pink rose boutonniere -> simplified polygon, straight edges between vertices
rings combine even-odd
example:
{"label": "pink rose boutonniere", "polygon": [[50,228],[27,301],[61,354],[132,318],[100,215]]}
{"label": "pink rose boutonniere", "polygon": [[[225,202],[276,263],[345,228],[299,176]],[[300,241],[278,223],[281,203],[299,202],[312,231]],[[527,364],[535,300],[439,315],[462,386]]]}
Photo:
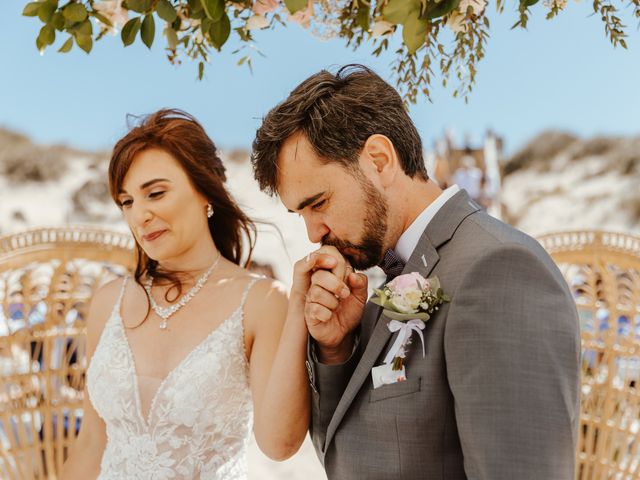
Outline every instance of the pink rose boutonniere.
{"label": "pink rose boutonniere", "polygon": [[443,292],[438,277],[426,279],[417,272],[400,275],[383,286],[382,290],[374,289],[375,296],[370,301],[382,307],[385,315],[393,320],[387,325],[391,332],[399,332],[395,342],[384,361],[385,364],[392,364],[392,370],[402,370],[407,347],[410,343],[411,336],[414,331],[418,333],[422,342],[424,357],[424,341],[422,333],[425,323],[442,304],[450,301],[450,297]]}

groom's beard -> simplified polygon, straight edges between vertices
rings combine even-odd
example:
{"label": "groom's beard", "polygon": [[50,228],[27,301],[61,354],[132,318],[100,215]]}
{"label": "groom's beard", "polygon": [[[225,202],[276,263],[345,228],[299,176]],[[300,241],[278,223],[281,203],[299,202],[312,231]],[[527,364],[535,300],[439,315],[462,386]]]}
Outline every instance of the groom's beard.
{"label": "groom's beard", "polygon": [[366,177],[362,176],[358,180],[363,190],[367,206],[363,223],[363,231],[362,240],[357,244],[335,238],[324,238],[321,244],[335,246],[356,270],[365,270],[379,264],[384,256],[384,242],[387,231],[387,203],[382,195]]}

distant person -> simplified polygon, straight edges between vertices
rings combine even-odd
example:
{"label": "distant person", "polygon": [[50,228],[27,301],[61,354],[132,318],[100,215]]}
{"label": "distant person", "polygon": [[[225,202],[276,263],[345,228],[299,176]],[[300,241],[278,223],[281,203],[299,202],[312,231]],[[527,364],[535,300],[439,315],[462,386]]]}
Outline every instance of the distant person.
{"label": "distant person", "polygon": [[81,430],[72,452],[64,466],[62,479],[132,480],[191,479],[245,480],[247,476],[246,451],[252,428],[259,447],[268,456],[279,461],[296,453],[308,430],[310,398],[305,366],[307,334],[302,311],[288,308],[287,297],[275,281],[258,277],[239,264],[252,250],[254,226],[225,189],[225,171],[214,144],[197,120],[182,111],[162,110],[145,118],[116,144],[109,167],[109,189],[136,241],[137,261],[134,277],[112,281],[96,291],[89,310],[87,348],[88,365]]}
{"label": "distant person", "polygon": [[[322,70],[304,81],[266,115],[254,141],[252,159],[255,175],[262,189],[278,195],[286,208],[304,219],[310,240],[323,246],[298,264],[297,273],[311,262],[315,266],[291,289],[291,301],[309,330],[308,368],[312,394],[311,438],[330,480],[569,480],[574,478],[579,415],[580,343],[577,309],[563,276],[545,250],[534,239],[488,215],[456,184],[443,191],[430,179],[425,168],[421,139],[397,91],[367,67],[350,65],[334,73]],[[425,351],[416,332],[407,345],[407,323],[395,322],[367,297],[367,277],[358,271],[379,265],[406,290],[404,294],[387,298],[408,309],[427,301],[420,278],[438,277],[443,292],[452,297],[422,325]],[[404,373],[392,376],[395,359],[401,359]]]}
{"label": "distant person", "polygon": [[473,200],[479,202],[482,196],[483,171],[477,167],[475,159],[470,155],[464,155],[461,160],[461,165],[454,173],[452,179],[453,183],[464,189]]}

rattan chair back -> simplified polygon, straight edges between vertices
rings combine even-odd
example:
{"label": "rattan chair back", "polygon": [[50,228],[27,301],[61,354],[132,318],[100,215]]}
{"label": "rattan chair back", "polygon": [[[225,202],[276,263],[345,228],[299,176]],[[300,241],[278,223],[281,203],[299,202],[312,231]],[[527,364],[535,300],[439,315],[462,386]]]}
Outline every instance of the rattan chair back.
{"label": "rattan chair back", "polygon": [[85,341],[86,333],[85,322],[88,304],[95,289],[103,283],[132,270],[135,266],[134,241],[129,235],[87,227],[62,227],[31,230],[0,238],[0,478],[4,480],[23,479],[57,479],[68,450],[78,433],[82,415],[82,401],[86,366]]}

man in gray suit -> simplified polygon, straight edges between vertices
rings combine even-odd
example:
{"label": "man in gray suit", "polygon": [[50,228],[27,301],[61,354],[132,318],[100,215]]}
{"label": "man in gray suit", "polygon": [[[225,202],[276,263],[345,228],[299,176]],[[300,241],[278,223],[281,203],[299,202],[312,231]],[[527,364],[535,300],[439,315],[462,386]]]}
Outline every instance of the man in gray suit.
{"label": "man in gray suit", "polygon": [[[323,71],[307,79],[265,117],[254,142],[252,159],[255,175],[262,189],[279,195],[286,208],[304,217],[310,240],[323,246],[305,261],[315,264],[314,273],[292,288],[292,301],[305,301],[305,319],[310,335],[308,366],[312,392],[311,436],[329,479],[396,479],[573,480],[579,413],[579,324],[574,302],[558,268],[535,240],[491,217],[455,185],[443,191],[429,179],[423,162],[421,141],[396,91],[364,66],[346,66],[334,74]],[[419,272],[424,278],[437,276],[450,299],[427,322],[423,331],[425,351],[415,335],[405,358],[406,380],[374,387],[371,370],[382,363],[395,338],[383,309],[367,300],[366,276],[353,271],[381,265],[390,278],[399,273]]]}

